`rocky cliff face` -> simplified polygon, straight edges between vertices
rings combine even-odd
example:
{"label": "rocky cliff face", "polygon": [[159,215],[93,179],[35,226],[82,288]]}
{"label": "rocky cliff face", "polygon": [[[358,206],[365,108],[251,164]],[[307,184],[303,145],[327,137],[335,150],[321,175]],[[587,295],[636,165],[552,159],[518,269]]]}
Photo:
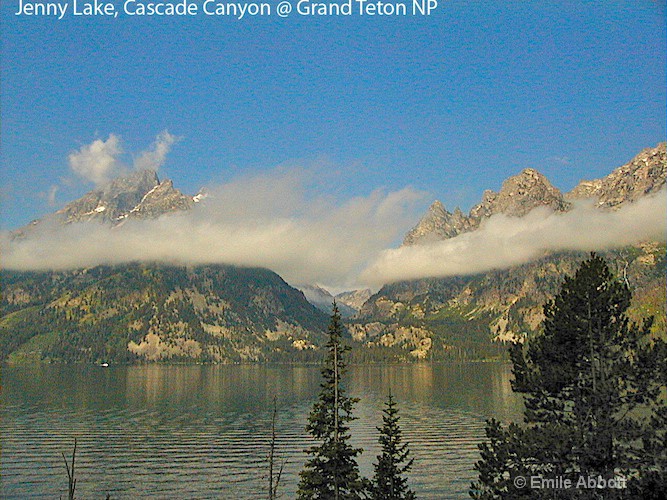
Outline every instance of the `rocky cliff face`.
{"label": "rocky cliff face", "polygon": [[196,200],[183,194],[173,186],[172,180],[166,179],[161,181],[154,170],[140,170],[114,180],[101,188],[93,190],[54,213],[13,232],[14,237],[26,237],[33,230],[45,223],[54,224],[67,224],[94,221],[115,225],[122,224],[127,220],[156,218],[163,215],[191,209],[194,203],[205,196],[200,194]]}
{"label": "rocky cliff face", "polygon": [[467,216],[457,207],[452,214],[438,201],[434,202],[421,220],[405,237],[403,244],[410,245],[426,243],[451,238],[463,233],[475,230],[483,220],[495,214],[503,214],[513,217],[522,217],[535,208],[545,205],[555,211],[564,211],[568,209],[569,204],[557,188],[552,185],[542,174],[533,169],[525,169],[518,175],[508,178],[503,184],[500,191],[496,192],[490,190],[484,191],[482,202],[472,208]]}
{"label": "rocky cliff face", "polygon": [[165,214],[180,211],[189,210],[194,204],[193,198],[184,195],[174,187],[172,180],[166,179],[159,183],[144,195],[138,204],[125,214],[121,215],[122,218],[128,217],[133,218],[156,218]]}
{"label": "rocky cliff face", "polygon": [[616,209],[627,203],[633,202],[644,196],[655,193],[664,187],[667,176],[667,165],[665,142],[653,148],[647,148],[626,164],[616,169],[606,177],[591,181],[583,181],[565,196],[535,169],[525,169],[521,173],[506,180],[498,192],[488,190],[484,192],[482,201],[471,209],[467,216],[458,208],[452,213],[448,212],[440,201],[434,202],[420,221],[405,237],[403,245],[421,244],[451,238],[465,232],[475,230],[483,220],[496,214],[503,214],[513,217],[521,217],[537,207],[545,206],[555,211],[563,212],[569,210],[573,201],[583,199],[594,199],[599,208]]}
{"label": "rocky cliff face", "polygon": [[597,206],[609,209],[616,209],[629,202],[633,202],[644,196],[655,193],[664,187],[667,173],[666,143],[661,143],[657,147],[645,149],[641,152],[628,163],[616,169],[606,177],[590,181],[582,181],[570,192],[565,197],[570,200],[589,198],[596,200]]}

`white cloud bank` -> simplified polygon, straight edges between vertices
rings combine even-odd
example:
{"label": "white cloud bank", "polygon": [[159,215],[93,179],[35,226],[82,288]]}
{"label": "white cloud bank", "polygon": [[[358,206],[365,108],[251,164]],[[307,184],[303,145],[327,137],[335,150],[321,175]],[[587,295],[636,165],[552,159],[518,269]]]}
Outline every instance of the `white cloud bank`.
{"label": "white cloud bank", "polygon": [[361,281],[378,285],[401,280],[471,274],[510,267],[531,261],[550,251],[569,250],[597,251],[620,247],[646,240],[664,241],[667,233],[667,190],[663,190],[653,196],[644,198],[615,212],[602,211],[589,202],[578,202],[571,211],[564,213],[555,213],[545,208],[536,209],[520,219],[497,214],[485,221],[478,231],[463,234],[454,238],[425,245],[405,247],[383,251],[361,274]]}
{"label": "white cloud bank", "polygon": [[271,269],[291,283],[325,283],[330,286],[346,288],[357,284],[354,280],[369,261],[390,245],[408,229],[417,216],[415,204],[424,198],[424,194],[408,189],[388,193],[380,190],[363,197],[340,200],[310,194],[307,187],[316,173],[298,169],[280,170],[209,189],[208,197],[188,212],[178,213],[152,220],[131,220],[116,228],[96,223],[83,223],[55,227],[42,223],[27,239],[11,241],[7,234],[3,236],[1,267],[12,269],[62,269],[88,267],[101,264],[115,264],[139,260],[189,264],[223,263],[244,266],[259,266]]}
{"label": "white cloud bank", "polygon": [[[276,170],[209,189],[209,196],[190,211],[169,215],[155,220],[131,221],[114,228],[96,223],[74,224],[65,227],[42,224],[25,240],[13,240],[5,233],[0,240],[2,268],[28,270],[77,268],[142,260],[184,264],[218,263],[270,268],[291,283],[318,283],[334,289],[346,289],[367,286],[376,287],[399,280],[469,274],[518,265],[557,250],[604,250],[650,239],[664,241],[667,230],[667,190],[626,206],[613,213],[595,209],[591,203],[579,203],[570,211],[563,214],[537,208],[521,219],[497,215],[485,221],[479,230],[447,240],[425,245],[389,249],[418,219],[417,209],[425,195],[408,188],[394,192],[375,191],[367,196],[345,199],[323,196],[307,187],[318,183],[318,171],[292,168]],[[167,134],[158,138],[152,150],[140,161],[158,165],[175,139]],[[113,139],[79,151],[89,159],[97,154],[113,156]]]}

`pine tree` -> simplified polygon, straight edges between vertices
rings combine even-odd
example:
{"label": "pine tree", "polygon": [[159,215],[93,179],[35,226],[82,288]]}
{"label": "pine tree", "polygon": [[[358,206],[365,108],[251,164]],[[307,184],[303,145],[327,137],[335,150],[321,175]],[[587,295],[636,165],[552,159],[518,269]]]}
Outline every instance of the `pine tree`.
{"label": "pine tree", "polygon": [[341,382],[346,366],[343,355],[351,349],[342,343],[342,335],[343,327],[338,309],[334,301],[331,320],[328,331],[329,339],[326,345],[327,353],[321,372],[323,379],[319,396],[312,409],[306,429],[309,434],[321,443],[306,450],[312,457],[305,463],[298,489],[298,499],[332,499],[336,500],[364,498],[368,482],[360,476],[356,458],[363,450],[359,448],[353,448],[349,443],[350,436],[348,423],[355,419],[352,415],[353,407],[358,400],[347,396]]}
{"label": "pine tree", "polygon": [[[628,286],[613,277],[603,259],[594,254],[580,266],[574,277],[566,278],[558,295],[544,307],[543,331],[523,346],[516,344],[511,350],[514,377],[513,390],[524,393],[525,410],[523,427],[512,424],[506,429],[494,420],[487,423],[487,442],[480,445],[482,459],[476,465],[480,481],[471,487],[472,498],[595,498],[598,493],[606,498],[631,498],[630,489],[641,491],[646,477],[657,478],[649,486],[667,494],[667,484],[657,485],[664,476],[664,450],[653,453],[665,439],[665,427],[656,427],[666,405],[659,394],[665,383],[660,374],[666,362],[664,344],[661,340],[650,339],[651,318],[640,325],[630,324],[626,314],[631,298]],[[535,476],[570,479],[575,485],[582,477],[608,480],[623,476],[629,478],[627,489],[604,489],[602,493],[583,488],[557,489],[552,488],[532,489],[523,481]]]}
{"label": "pine tree", "polygon": [[396,404],[390,391],[383,412],[383,426],[378,428],[380,435],[379,441],[382,446],[382,453],[378,455],[375,467],[375,475],[373,480],[372,495],[373,500],[413,500],[415,496],[408,486],[407,479],[402,475],[410,470],[414,459],[408,458],[409,452],[407,443],[402,443],[402,433],[398,422],[400,418]]}

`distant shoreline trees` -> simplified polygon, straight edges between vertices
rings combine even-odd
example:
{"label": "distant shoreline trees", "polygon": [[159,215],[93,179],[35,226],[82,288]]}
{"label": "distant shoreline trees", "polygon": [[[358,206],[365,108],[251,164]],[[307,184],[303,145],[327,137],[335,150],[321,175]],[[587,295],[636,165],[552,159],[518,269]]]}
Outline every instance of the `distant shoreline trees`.
{"label": "distant shoreline trees", "polygon": [[487,422],[486,433],[488,441],[480,444],[481,460],[474,466],[479,473],[479,481],[472,484],[470,494],[474,499],[565,498],[665,498],[667,494],[667,413],[664,390],[667,385],[667,350],[662,340],[650,337],[651,317],[640,325],[630,323],[626,314],[632,296],[627,284],[614,278],[603,259],[593,253],[572,277],[566,277],[558,295],[544,306],[543,331],[524,345],[515,344],[511,351],[514,378],[512,390],[525,394],[524,427],[513,423],[506,428],[494,419]]}

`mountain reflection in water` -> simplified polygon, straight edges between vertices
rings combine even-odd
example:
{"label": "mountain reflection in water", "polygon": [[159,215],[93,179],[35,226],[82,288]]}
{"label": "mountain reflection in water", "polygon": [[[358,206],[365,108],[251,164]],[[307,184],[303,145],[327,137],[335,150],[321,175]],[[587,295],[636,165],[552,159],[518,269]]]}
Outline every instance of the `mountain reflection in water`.
{"label": "mountain reflection in water", "polygon": [[[77,497],[102,498],[108,493],[114,498],[220,498],[233,493],[236,498],[257,498],[265,494],[272,402],[275,395],[278,404],[277,429],[279,458],[287,460],[280,489],[288,499],[294,495],[307,448],[312,443],[303,427],[319,389],[320,377],[318,366],[235,365],[225,366],[178,365],[110,366],[39,365],[33,366],[5,366],[2,370],[2,498],[56,498],[67,491],[67,479],[61,452],[70,453],[74,437],[78,437],[77,466]],[[470,481],[476,477],[473,465],[478,459],[477,443],[484,437],[484,420],[493,416],[501,420],[521,420],[521,399],[511,392],[509,365],[486,363],[463,363],[459,364],[363,365],[351,366],[346,377],[348,394],[360,398],[352,425],[352,445],[365,448],[359,462],[362,473],[371,477],[378,448],[376,426],[381,425],[381,412],[389,387],[398,402],[403,432],[416,461],[409,482],[420,498],[465,498]]]}

